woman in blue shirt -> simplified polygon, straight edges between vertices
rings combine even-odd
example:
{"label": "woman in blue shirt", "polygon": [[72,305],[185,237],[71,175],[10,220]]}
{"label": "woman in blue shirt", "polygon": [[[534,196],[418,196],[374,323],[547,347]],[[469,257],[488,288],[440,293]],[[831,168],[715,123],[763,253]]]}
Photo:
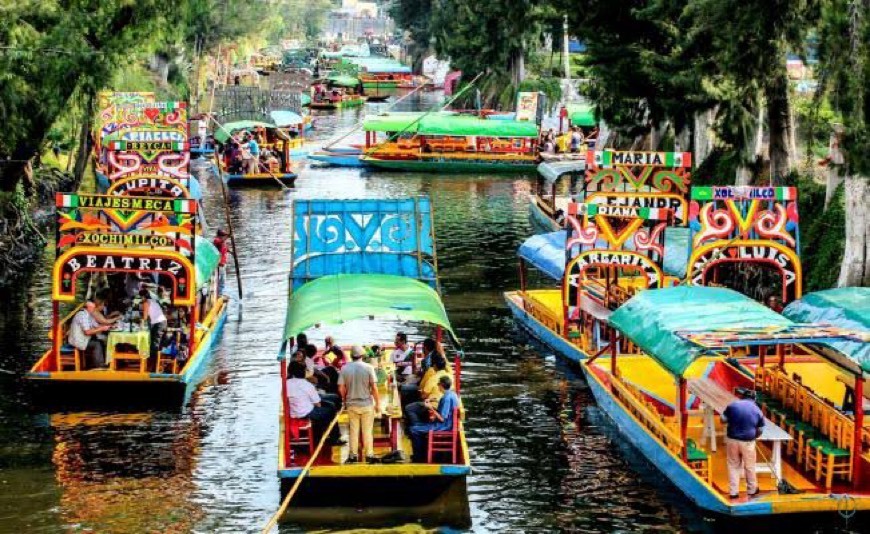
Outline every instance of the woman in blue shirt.
{"label": "woman in blue shirt", "polygon": [[433,421],[413,424],[409,430],[413,450],[412,461],[418,463],[426,462],[427,456],[428,434],[430,430],[437,431],[449,431],[453,429],[454,423],[453,419],[454,411],[460,407],[459,399],[455,392],[451,390],[452,382],[451,378],[443,375],[439,380],[438,385],[443,394],[438,404],[437,410],[427,405]]}

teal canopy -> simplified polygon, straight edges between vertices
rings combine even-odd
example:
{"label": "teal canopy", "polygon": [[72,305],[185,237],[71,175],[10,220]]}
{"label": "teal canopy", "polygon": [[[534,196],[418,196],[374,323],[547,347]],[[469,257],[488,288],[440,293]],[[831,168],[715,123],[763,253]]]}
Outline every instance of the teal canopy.
{"label": "teal canopy", "polygon": [[698,357],[703,356],[701,347],[676,334],[682,331],[708,331],[727,328],[757,329],[794,326],[793,322],[750,298],[730,289],[698,286],[681,286],[669,288],[646,290],[639,293],[611,314],[609,323],[674,375],[681,376]]}
{"label": "teal canopy", "polygon": [[195,267],[196,285],[197,289],[203,287],[209,280],[214,272],[217,268],[220,258],[219,252],[215,246],[204,237],[200,236],[195,240]]}
{"label": "teal canopy", "polygon": [[597,122],[595,119],[594,106],[590,104],[569,104],[567,107],[568,114],[572,125],[586,127],[592,127],[596,126]]}
{"label": "teal canopy", "polygon": [[425,322],[443,327],[456,339],[438,293],[425,283],[403,276],[376,274],[340,274],[325,276],[314,280],[293,291],[289,300],[284,332],[285,340],[305,331],[318,324],[339,324],[347,321],[369,317],[393,318],[401,320]]}
{"label": "teal canopy", "polygon": [[295,112],[287,110],[274,110],[270,112],[270,117],[278,127],[295,126],[301,124],[305,121],[302,116]]}
{"label": "teal canopy", "polygon": [[[786,317],[797,322],[825,323],[852,330],[870,330],[870,288],[862,287],[846,287],[815,292],[808,294],[787,306],[783,312]],[[855,341],[833,341],[828,344],[860,365],[865,371],[870,372],[870,343],[862,343]]]}
{"label": "teal canopy", "polygon": [[223,125],[223,127],[219,127],[215,132],[214,137],[216,141],[223,143],[227,141],[232,133],[243,130],[252,130],[258,126],[263,128],[272,129],[277,127],[273,124],[264,122],[249,120],[244,120],[240,121],[232,122]]}

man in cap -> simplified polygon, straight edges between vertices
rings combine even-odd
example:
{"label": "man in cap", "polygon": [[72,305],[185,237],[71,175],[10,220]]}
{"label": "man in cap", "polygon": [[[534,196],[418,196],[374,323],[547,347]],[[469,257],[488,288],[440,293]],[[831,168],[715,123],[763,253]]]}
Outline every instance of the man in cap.
{"label": "man in cap", "polygon": [[756,439],[760,437],[765,423],[763,414],[755,402],[753,391],[743,388],[737,388],[735,392],[739,398],[728,405],[722,414],[722,420],[727,423],[726,448],[730,498],[734,499],[739,497],[739,485],[741,470],[745,473],[748,496],[753,496],[759,493],[756,471]]}
{"label": "man in cap", "polygon": [[346,463],[354,463],[359,461],[359,453],[360,431],[362,432],[362,439],[367,463],[373,463],[378,460],[374,457],[373,430],[375,414],[380,412],[380,401],[377,388],[377,379],[374,367],[362,361],[365,351],[360,345],[353,345],[351,352],[351,362],[342,367],[338,380],[339,390],[348,414],[350,453]]}

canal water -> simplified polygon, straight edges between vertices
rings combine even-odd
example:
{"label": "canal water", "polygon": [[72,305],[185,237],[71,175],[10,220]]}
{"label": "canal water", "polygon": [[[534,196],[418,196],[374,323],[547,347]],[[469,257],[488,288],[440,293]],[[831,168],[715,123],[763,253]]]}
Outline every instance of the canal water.
{"label": "canal water", "polygon": [[[275,358],[282,334],[289,268],[291,204],[294,198],[385,198],[429,194],[435,206],[438,261],[447,311],[467,353],[463,368],[463,396],[468,411],[467,434],[474,469],[468,481],[473,532],[558,532],[707,531],[731,529],[701,516],[634,450],[622,444],[609,421],[598,410],[579,373],[517,331],[501,295],[519,284],[515,249],[530,233],[527,198],[534,177],[460,175],[446,176],[313,168],[303,169],[294,189],[267,188],[232,191],[230,201],[240,260],[244,300],[234,302],[207,381],[181,413],[82,413],[46,415],[32,412],[20,376],[46,348],[50,313],[50,252],[29,284],[0,299],[0,482],[0,532],[258,532],[278,506],[277,456],[278,368]],[[361,110],[317,116],[314,144],[322,143],[356,124]],[[205,171],[202,175],[207,211],[212,223],[223,221],[223,206],[217,181]],[[427,109],[438,101],[438,95],[424,94],[401,103],[399,110]],[[818,524],[835,529],[842,523],[833,513]],[[413,525],[383,525],[387,529],[414,530]],[[236,285],[231,272],[228,292],[235,295]]]}

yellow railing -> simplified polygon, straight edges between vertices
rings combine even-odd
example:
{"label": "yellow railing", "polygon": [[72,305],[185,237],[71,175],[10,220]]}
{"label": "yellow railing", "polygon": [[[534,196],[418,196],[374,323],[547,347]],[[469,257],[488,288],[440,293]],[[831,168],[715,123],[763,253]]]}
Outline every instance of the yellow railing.
{"label": "yellow railing", "polygon": [[555,314],[543,303],[534,297],[533,293],[524,292],[520,295],[523,299],[525,311],[549,329],[561,335],[563,332],[563,323],[561,315]]}
{"label": "yellow railing", "polygon": [[611,374],[609,377],[616,396],[640,422],[665,444],[668,449],[675,453],[679,453],[682,448],[682,442],[679,436],[668,423],[668,418],[660,414],[650,402],[640,398],[641,392]]}

